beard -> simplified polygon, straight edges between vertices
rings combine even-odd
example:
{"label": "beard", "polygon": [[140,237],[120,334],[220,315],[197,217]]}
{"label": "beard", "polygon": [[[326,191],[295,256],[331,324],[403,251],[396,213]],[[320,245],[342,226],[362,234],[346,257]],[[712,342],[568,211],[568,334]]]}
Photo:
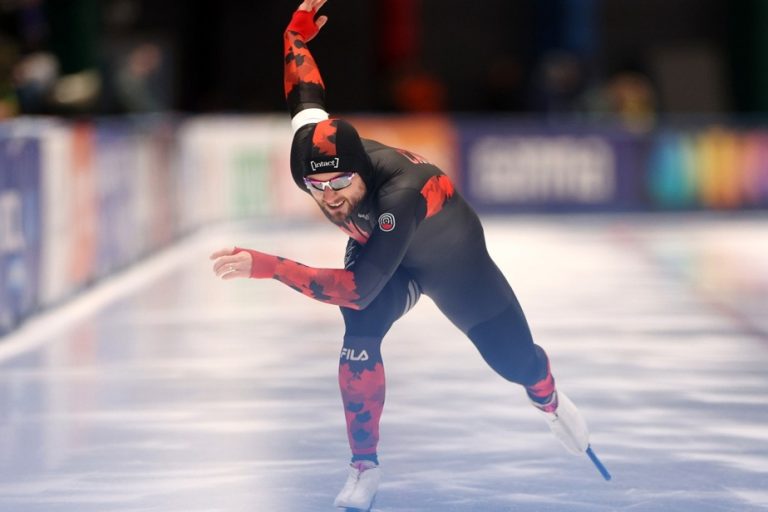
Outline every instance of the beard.
{"label": "beard", "polygon": [[348,200],[344,199],[341,205],[336,208],[332,208],[321,202],[317,202],[325,216],[333,223],[340,226],[345,225],[347,220],[352,216],[358,205],[359,201],[352,203]]}

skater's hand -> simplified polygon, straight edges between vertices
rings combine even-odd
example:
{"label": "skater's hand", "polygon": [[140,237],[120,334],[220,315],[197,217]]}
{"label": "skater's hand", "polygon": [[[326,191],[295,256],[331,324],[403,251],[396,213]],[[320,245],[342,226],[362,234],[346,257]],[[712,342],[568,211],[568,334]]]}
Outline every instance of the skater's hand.
{"label": "skater's hand", "polygon": [[247,278],[251,277],[252,263],[252,255],[247,251],[236,252],[237,248],[227,248],[216,251],[209,258],[214,261],[213,270],[217,277],[225,280],[237,278]]}
{"label": "skater's hand", "polygon": [[305,0],[298,6],[297,10],[307,11],[315,13],[325,4],[327,0]]}
{"label": "skater's hand", "polygon": [[324,26],[328,19],[327,16],[320,16],[316,19],[313,19],[317,11],[324,5],[327,0],[304,0],[299,6],[293,16],[286,30],[297,32],[301,35],[305,42],[308,42],[316,36],[320,29]]}

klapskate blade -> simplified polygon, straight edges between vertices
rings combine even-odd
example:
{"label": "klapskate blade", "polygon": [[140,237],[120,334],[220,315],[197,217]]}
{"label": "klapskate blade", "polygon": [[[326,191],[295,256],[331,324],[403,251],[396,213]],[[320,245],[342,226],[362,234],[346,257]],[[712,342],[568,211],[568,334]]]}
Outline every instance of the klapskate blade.
{"label": "klapskate blade", "polygon": [[612,477],[606,468],[599,459],[593,451],[590,444],[586,451],[587,454],[600,473],[606,481],[610,481]]}

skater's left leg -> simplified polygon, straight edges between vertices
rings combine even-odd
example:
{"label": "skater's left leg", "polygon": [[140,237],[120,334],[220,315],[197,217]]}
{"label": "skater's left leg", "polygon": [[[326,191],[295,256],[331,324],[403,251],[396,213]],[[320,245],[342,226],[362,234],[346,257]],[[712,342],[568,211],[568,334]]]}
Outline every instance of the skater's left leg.
{"label": "skater's left leg", "polygon": [[541,347],[535,345],[524,314],[514,293],[506,278],[488,254],[482,234],[482,229],[477,229],[477,236],[469,240],[455,253],[424,276],[419,276],[425,294],[431,298],[448,319],[470,338],[488,365],[505,379],[525,386],[530,395],[540,399],[549,398],[541,394],[554,392],[554,380],[549,378],[547,355]]}
{"label": "skater's left leg", "polygon": [[[472,266],[445,272],[445,275],[455,275],[459,270],[463,270],[461,286],[449,281],[437,282],[424,290],[450,320],[467,334],[489,366],[501,376],[524,387],[532,403],[544,415],[551,429],[568,450],[574,453],[583,453],[588,445],[588,429],[583,417],[568,398],[557,390],[547,355],[543,348],[535,344],[523,312],[506,279],[489,257],[481,252]],[[467,284],[466,279],[471,279],[471,285]]]}
{"label": "skater's left leg", "polygon": [[[525,317],[516,299],[507,305],[502,311],[491,318],[477,324],[468,330],[467,334],[474,344],[487,364],[505,379],[522,385],[537,394],[548,390],[541,385],[550,377],[548,369],[548,359],[545,351],[534,343]],[[552,379],[552,388],[549,392],[554,391],[554,382]]]}
{"label": "skater's left leg", "polygon": [[534,344],[524,316],[520,307],[516,301],[497,316],[469,330],[468,335],[490,366],[505,379],[523,385],[532,403],[543,415],[553,433],[569,452],[576,454],[584,453],[589,445],[589,431],[585,420],[578,410],[566,395],[556,389],[555,382],[546,353],[540,346]]}

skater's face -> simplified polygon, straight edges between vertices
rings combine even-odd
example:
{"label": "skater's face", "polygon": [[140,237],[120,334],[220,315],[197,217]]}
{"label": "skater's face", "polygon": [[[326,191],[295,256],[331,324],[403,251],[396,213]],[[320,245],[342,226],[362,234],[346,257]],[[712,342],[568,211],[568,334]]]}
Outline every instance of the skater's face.
{"label": "skater's face", "polygon": [[313,174],[304,181],[312,196],[329,219],[340,224],[351,215],[365,196],[366,190],[364,182],[357,173],[334,172]]}

